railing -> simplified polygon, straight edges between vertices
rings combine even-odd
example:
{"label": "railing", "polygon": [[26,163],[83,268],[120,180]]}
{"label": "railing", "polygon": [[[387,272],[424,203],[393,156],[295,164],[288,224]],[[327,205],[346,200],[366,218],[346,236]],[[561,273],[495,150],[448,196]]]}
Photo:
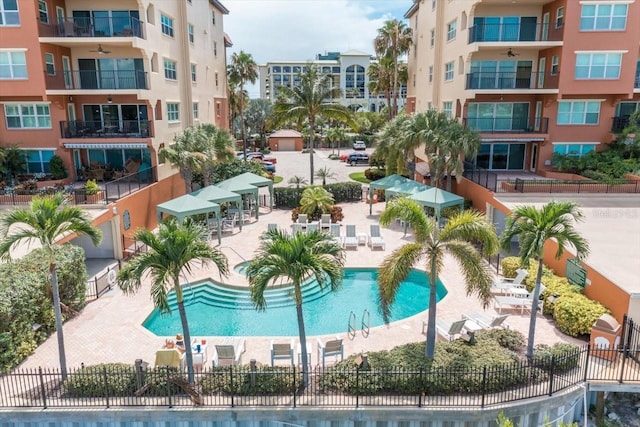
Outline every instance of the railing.
{"label": "railing", "polygon": [[152,125],[152,121],[146,120],[123,120],[114,125],[107,124],[101,121],[60,121],[61,138],[112,138],[133,137],[142,138],[153,137]]}
{"label": "railing", "polygon": [[539,117],[531,118],[527,117],[484,118],[468,117],[464,117],[463,121],[468,127],[481,133],[547,133],[549,119],[545,117]]}
{"label": "railing", "polygon": [[66,18],[56,18],[57,22],[47,25],[40,25],[40,37],[130,37],[145,38],[144,27],[144,23],[138,19],[133,17],[68,17]]}
{"label": "railing", "polygon": [[558,41],[562,40],[562,31],[558,31],[549,24],[521,22],[523,23],[503,24],[482,24],[469,27],[468,43],[481,42],[516,42],[539,41]]}
{"label": "railing", "polygon": [[[615,133],[619,133],[623,131],[630,123],[630,116],[626,115],[627,116],[619,116],[613,117],[612,121],[612,125],[611,132]],[[640,117],[636,125],[640,125]]]}
{"label": "railing", "polygon": [[123,261],[127,261],[132,258],[142,253],[146,253],[148,249],[146,245],[132,238],[122,235],[123,250],[124,252],[123,257]]}
{"label": "railing", "polygon": [[493,191],[500,193],[605,193],[640,193],[640,181],[615,180],[608,182],[603,182],[583,180],[526,180],[517,178],[514,180],[509,180],[501,181],[499,186]]}
{"label": "railing", "polygon": [[[492,367],[461,369],[422,369],[418,370],[354,368],[309,369],[309,384],[301,388],[302,372],[295,367],[259,367],[255,365],[220,368],[206,368],[194,374],[194,383],[189,385],[184,372],[175,368],[158,367],[146,370],[144,363],[119,368],[102,366],[69,370],[65,382],[57,369],[17,369],[0,378],[0,407],[66,408],[93,407],[193,407],[317,407],[445,407],[488,408],[526,399],[545,397],[582,385],[587,381],[610,381],[623,384],[640,384],[640,371],[632,366],[635,362],[618,350],[592,349],[588,346],[559,356],[535,358],[531,364],[526,361]],[[610,358],[613,362],[602,363],[593,356]]]}
{"label": "railing", "polygon": [[98,71],[92,70],[79,70],[77,71],[66,71],[65,74],[66,89],[103,90],[108,90],[113,91],[129,89],[149,89],[148,78],[148,73],[142,70],[102,70]]}
{"label": "railing", "polygon": [[466,90],[475,89],[535,89],[539,76],[546,74],[542,72],[528,72],[524,75],[515,71],[511,72],[471,72],[466,75]]}
{"label": "railing", "polygon": [[97,299],[112,288],[115,282],[114,279],[121,267],[119,260],[117,265],[108,267],[106,271],[99,275],[96,275],[87,282],[87,287],[86,298],[90,300]]}
{"label": "railing", "polygon": [[107,203],[115,202],[125,196],[137,191],[154,183],[157,182],[157,167],[154,166],[123,177],[103,184],[105,191],[105,198]]}
{"label": "railing", "polygon": [[464,168],[463,177],[477,184],[494,192],[496,191],[498,181],[498,177],[497,173],[488,170],[477,166],[470,162],[466,161],[464,163]]}
{"label": "railing", "polygon": [[[640,88],[640,73],[638,75],[637,73],[634,83],[634,88]],[[640,65],[639,66],[640,68]]]}

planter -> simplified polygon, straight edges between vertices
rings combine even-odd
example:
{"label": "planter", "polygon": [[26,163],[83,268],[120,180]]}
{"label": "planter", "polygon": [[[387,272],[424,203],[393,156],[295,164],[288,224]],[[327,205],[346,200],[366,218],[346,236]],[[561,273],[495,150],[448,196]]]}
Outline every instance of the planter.
{"label": "planter", "polygon": [[87,194],[86,197],[86,203],[91,204],[95,204],[101,202],[105,197],[104,191],[100,191],[95,194],[90,194],[92,195]]}
{"label": "planter", "polygon": [[63,178],[65,179],[55,180],[37,181],[37,188],[39,189],[49,187],[54,187],[57,185],[67,185],[71,184],[71,179],[69,178]]}

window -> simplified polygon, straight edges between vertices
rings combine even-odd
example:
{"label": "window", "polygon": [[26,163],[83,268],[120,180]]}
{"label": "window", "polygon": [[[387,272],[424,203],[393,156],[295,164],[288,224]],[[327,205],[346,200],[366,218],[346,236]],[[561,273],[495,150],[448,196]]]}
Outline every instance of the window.
{"label": "window", "polygon": [[171,37],[173,37],[174,36],[173,19],[163,14],[161,14],[161,27],[162,33]]}
{"label": "window", "polygon": [[450,63],[445,64],[445,81],[449,81],[453,80],[454,76],[454,62],[450,62]]}
{"label": "window", "polygon": [[447,25],[447,41],[451,41],[451,40],[455,39],[457,30],[457,20],[454,20]]}
{"label": "window", "polygon": [[433,81],[433,66],[429,66],[429,83],[432,83]]}
{"label": "window", "polygon": [[180,119],[179,107],[179,103],[167,103],[167,117],[168,121],[179,121]]}
{"label": "window", "polygon": [[432,6],[432,10],[435,10],[437,2],[437,0],[432,0],[431,4]]}
{"label": "window", "polygon": [[0,0],[0,26],[20,26],[20,20],[18,8],[18,4],[17,0]]}
{"label": "window", "polygon": [[198,102],[194,102],[193,105],[193,119],[195,120],[199,120],[199,106]]}
{"label": "window", "polygon": [[188,24],[187,26],[188,34],[188,38],[190,43],[193,44],[194,42],[194,28],[192,24]]}
{"label": "window", "polygon": [[211,12],[212,20],[212,24],[215,25],[216,25],[216,15],[215,10],[212,10]]}
{"label": "window", "polygon": [[45,53],[44,58],[45,56],[45,64],[47,75],[48,75],[52,76],[56,74],[55,72],[55,68],[54,55],[51,53]]}
{"label": "window", "polygon": [[197,75],[196,71],[197,69],[196,64],[191,64],[190,67],[191,74],[191,78],[192,82],[196,82],[197,80]]}
{"label": "window", "polygon": [[546,58],[543,57],[539,59],[538,72],[537,87],[540,88],[544,88],[544,81],[546,69]]}
{"label": "window", "polygon": [[596,149],[596,144],[564,143],[553,143],[553,152],[555,153],[577,157],[581,157],[583,155]]}
{"label": "window", "polygon": [[48,104],[5,104],[5,112],[7,128],[12,129],[51,129],[51,118]]}
{"label": "window", "polygon": [[625,30],[627,17],[628,5],[626,4],[606,3],[608,4],[601,3],[599,4],[586,4],[582,5],[581,11],[580,30],[585,31],[620,31]]}
{"label": "window", "polygon": [[219,77],[217,70],[214,75],[215,83],[216,88],[219,87],[219,79],[218,75]]}
{"label": "window", "polygon": [[452,101],[447,101],[443,102],[443,111],[446,117],[450,119],[452,116],[453,105]]}
{"label": "window", "polygon": [[175,80],[177,79],[176,62],[168,59],[164,59],[164,69],[165,77],[166,79]]}
{"label": "window", "polygon": [[559,28],[563,27],[564,21],[564,7],[559,7],[556,12],[556,19],[555,28]]}
{"label": "window", "polygon": [[40,22],[47,24],[49,23],[48,16],[48,7],[46,1],[40,0],[38,2],[38,6],[39,18]]}
{"label": "window", "polygon": [[577,54],[575,72],[575,79],[618,79],[620,75],[622,57],[622,53],[582,53]]}
{"label": "window", "polygon": [[26,79],[27,77],[26,57],[24,51],[0,51],[0,80],[22,79]]}
{"label": "window", "polygon": [[598,124],[599,120],[600,106],[600,101],[559,101],[558,109],[557,124],[560,125],[593,125]]}
{"label": "window", "polygon": [[559,56],[555,55],[553,57],[552,55],[550,74],[553,75],[557,75],[559,71]]}
{"label": "window", "polygon": [[430,47],[433,48],[435,43],[435,31],[433,28],[430,32]]}
{"label": "window", "polygon": [[214,56],[218,57],[217,56],[217,42],[215,41],[213,41],[213,48]]}
{"label": "window", "polygon": [[25,150],[22,152],[26,155],[27,167],[27,173],[49,173],[50,171],[49,163],[51,159],[55,153],[55,150]]}
{"label": "window", "polygon": [[216,117],[221,117],[221,104],[220,102],[216,102],[215,109],[216,113]]}

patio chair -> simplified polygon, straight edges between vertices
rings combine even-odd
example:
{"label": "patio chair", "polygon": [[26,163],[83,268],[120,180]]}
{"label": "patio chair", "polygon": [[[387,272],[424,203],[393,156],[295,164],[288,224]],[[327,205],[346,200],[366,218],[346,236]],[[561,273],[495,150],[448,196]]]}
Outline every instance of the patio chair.
{"label": "patio chair", "polygon": [[332,224],[331,223],[331,214],[322,214],[320,221],[320,228],[323,229],[330,229]]}
{"label": "patio chair", "polygon": [[[449,341],[453,341],[457,337],[462,335],[465,324],[468,321],[465,319],[449,323],[441,319],[436,319],[436,328],[437,334]],[[427,332],[426,331],[426,326],[427,322],[423,322],[423,333]]]}
{"label": "patio chair", "polygon": [[246,349],[246,342],[245,338],[226,338],[223,342],[223,344],[215,345],[214,348],[214,354],[212,362],[212,367],[221,366],[234,366],[239,364],[242,353],[244,353]]}
{"label": "patio chair", "polygon": [[235,220],[226,218],[221,220],[221,231],[222,233],[227,232],[233,233],[234,229],[234,221]]}
{"label": "patio chair", "polygon": [[307,223],[307,231],[308,233],[315,232],[319,231],[319,225],[317,222]]}
{"label": "patio chair", "polygon": [[253,210],[252,209],[242,210],[242,218],[243,224],[246,223],[250,223],[253,215],[252,214]]}
{"label": "patio chair", "polygon": [[372,250],[376,247],[381,247],[384,252],[385,248],[385,243],[383,238],[380,232],[380,226],[377,224],[370,224],[370,230],[369,239],[368,241],[369,245]]}
{"label": "patio chair", "polygon": [[525,287],[523,283],[524,280],[528,274],[528,271],[524,269],[518,269],[516,277],[512,279],[507,278],[503,278],[501,281],[493,283],[491,287],[491,293],[496,294],[507,294],[511,293],[514,288],[524,289]]}
{"label": "patio chair", "polygon": [[485,313],[479,312],[471,312],[473,313],[463,314],[463,319],[467,319],[471,320],[485,329],[491,329],[498,328],[509,329],[509,325],[505,321],[509,315],[498,315],[496,316]]}
{"label": "patio chair", "polygon": [[356,226],[354,225],[346,225],[346,235],[343,240],[343,245],[345,249],[349,247],[354,247],[357,251],[358,245],[358,238],[356,234]]}
{"label": "patio chair", "polygon": [[277,230],[278,228],[277,224],[273,223],[269,223],[267,227],[267,230],[268,232]]}
{"label": "patio chair", "polygon": [[330,229],[332,237],[339,243],[342,245],[343,243],[343,236],[341,236],[340,225],[338,224],[331,224],[331,228]]}
{"label": "patio chair", "polygon": [[344,356],[344,347],[342,339],[337,336],[334,339],[323,342],[318,337],[317,342],[318,362],[322,361],[322,366],[324,370],[325,366],[325,359],[328,357],[336,356],[334,357],[340,356],[340,360],[343,360]]}
{"label": "patio chair", "polygon": [[501,315],[503,309],[515,309],[520,308],[521,314],[523,314],[526,309],[531,310],[533,301],[533,300],[530,294],[528,297],[506,296],[494,296],[494,308],[496,308]]}
{"label": "patio chair", "polygon": [[291,227],[292,227],[292,233],[294,234],[302,232],[303,230],[302,224],[297,223],[293,223]]}
{"label": "patio chair", "polygon": [[271,363],[272,368],[275,364],[275,360],[289,360],[291,366],[294,366],[294,338],[288,343],[277,343],[272,340],[270,343]]}
{"label": "patio chair", "polygon": [[301,224],[302,228],[306,228],[307,224],[309,223],[307,214],[299,214],[296,222],[297,224]]}
{"label": "patio chair", "polygon": [[173,348],[169,349],[161,349],[156,351],[155,360],[154,366],[165,366],[179,368],[183,367],[184,357],[184,353],[180,352],[177,348]]}

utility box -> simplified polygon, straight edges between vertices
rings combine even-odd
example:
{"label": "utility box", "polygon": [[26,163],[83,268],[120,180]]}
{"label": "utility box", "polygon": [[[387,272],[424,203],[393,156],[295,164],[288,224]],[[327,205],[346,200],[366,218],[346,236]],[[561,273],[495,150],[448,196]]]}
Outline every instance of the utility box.
{"label": "utility box", "polygon": [[603,314],[592,324],[590,342],[593,356],[612,361],[616,359],[618,352],[616,351],[620,342],[621,326],[614,317],[608,314]]}

